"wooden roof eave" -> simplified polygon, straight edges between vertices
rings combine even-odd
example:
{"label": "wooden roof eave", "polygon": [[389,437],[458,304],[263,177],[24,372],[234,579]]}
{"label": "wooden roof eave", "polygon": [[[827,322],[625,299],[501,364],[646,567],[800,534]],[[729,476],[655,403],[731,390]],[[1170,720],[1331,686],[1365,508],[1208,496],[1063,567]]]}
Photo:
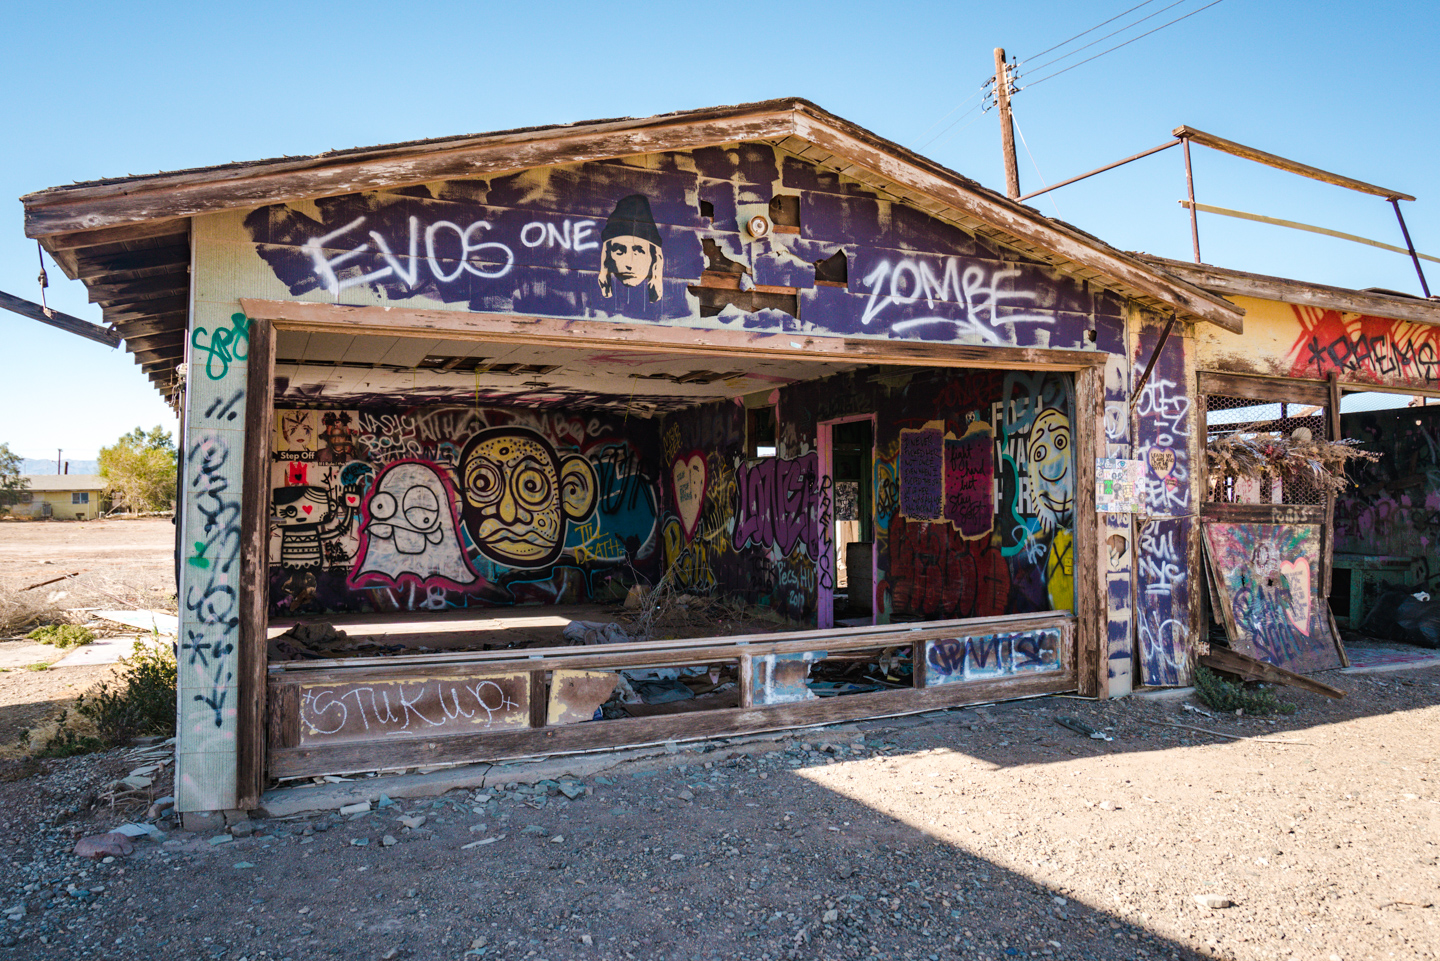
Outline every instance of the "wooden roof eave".
{"label": "wooden roof eave", "polygon": [[1269,300],[1300,306],[1312,307],[1440,326],[1440,300],[1416,298],[1349,289],[1216,267],[1142,254],[1139,258],[1154,267],[1168,272],[1187,282],[1220,295],[1243,296],[1259,300]]}
{"label": "wooden roof eave", "polygon": [[[198,214],[463,177],[491,176],[525,169],[758,140],[778,143],[795,136],[853,164],[853,171],[869,170],[896,185],[903,196],[912,192],[1016,239],[1021,250],[1027,245],[1053,255],[1042,259],[1091,269],[1115,281],[1134,299],[1240,333],[1244,311],[1226,300],[968,180],[954,172],[802,100],[791,99],[630,120],[614,120],[235,165],[51,189],[24,196],[27,236],[45,239],[63,235],[68,246],[82,243],[84,234],[109,230],[108,243],[128,239],[123,230],[155,220],[174,222]],[[106,282],[140,279],[148,273],[116,271]],[[174,228],[147,234],[150,239],[174,235]]]}

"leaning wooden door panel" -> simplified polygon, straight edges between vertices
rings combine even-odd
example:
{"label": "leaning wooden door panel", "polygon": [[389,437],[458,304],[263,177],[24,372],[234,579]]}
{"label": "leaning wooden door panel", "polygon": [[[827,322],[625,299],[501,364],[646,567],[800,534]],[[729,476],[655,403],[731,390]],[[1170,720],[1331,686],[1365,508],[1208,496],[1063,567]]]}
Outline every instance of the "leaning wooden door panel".
{"label": "leaning wooden door panel", "polygon": [[420,737],[429,738],[523,728],[530,724],[529,674],[518,673],[434,678],[421,676],[359,682],[302,685],[299,700],[301,746],[352,741]]}
{"label": "leaning wooden door panel", "polygon": [[1322,571],[1320,525],[1237,523],[1206,521],[1204,531],[1218,598],[1232,648],[1260,660],[1301,674],[1340,667],[1339,652],[1327,618],[1328,604],[1319,591]]}

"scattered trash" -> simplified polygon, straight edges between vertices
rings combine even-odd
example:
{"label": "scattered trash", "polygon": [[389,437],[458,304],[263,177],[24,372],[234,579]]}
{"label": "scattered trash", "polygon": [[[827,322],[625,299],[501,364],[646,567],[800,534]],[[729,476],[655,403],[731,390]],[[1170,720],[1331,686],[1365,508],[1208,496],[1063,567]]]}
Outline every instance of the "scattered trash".
{"label": "scattered trash", "polygon": [[1113,737],[1095,729],[1077,718],[1063,715],[1057,715],[1052,719],[1059,725],[1095,740],[1112,741]]}
{"label": "scattered trash", "polygon": [[1184,710],[1211,718],[1215,717],[1212,713],[1189,703],[1182,704]]}

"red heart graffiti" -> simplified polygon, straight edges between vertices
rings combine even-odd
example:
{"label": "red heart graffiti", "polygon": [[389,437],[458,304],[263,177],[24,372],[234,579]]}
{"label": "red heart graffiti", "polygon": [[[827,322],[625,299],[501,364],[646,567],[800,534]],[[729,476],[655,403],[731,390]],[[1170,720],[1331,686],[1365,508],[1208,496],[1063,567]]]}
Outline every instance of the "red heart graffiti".
{"label": "red heart graffiti", "polygon": [[308,515],[312,513],[313,509],[313,505],[302,505],[301,509]]}

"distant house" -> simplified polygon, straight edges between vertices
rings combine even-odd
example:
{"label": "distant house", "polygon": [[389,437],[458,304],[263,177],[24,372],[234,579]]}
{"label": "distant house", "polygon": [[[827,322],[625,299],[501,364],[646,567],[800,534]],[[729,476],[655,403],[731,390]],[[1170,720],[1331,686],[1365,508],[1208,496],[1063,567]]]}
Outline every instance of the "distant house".
{"label": "distant house", "polygon": [[100,515],[107,481],[98,475],[67,474],[53,475],[24,475],[29,487],[18,495],[18,502],[10,506],[9,513],[18,517],[90,520]]}

